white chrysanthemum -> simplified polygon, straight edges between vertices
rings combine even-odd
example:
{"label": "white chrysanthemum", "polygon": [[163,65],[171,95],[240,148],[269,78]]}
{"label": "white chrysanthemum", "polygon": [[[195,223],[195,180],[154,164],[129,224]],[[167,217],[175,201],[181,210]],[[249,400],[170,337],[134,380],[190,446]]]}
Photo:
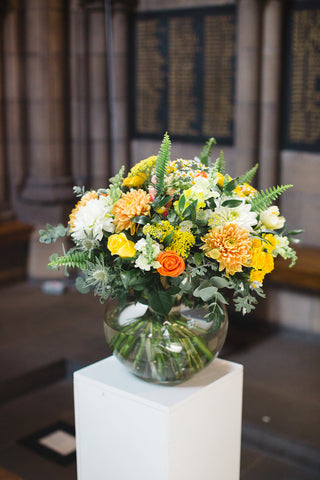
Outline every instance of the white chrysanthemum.
{"label": "white chrysanthemum", "polygon": [[84,240],[88,237],[101,241],[103,235],[103,231],[113,233],[115,229],[113,218],[110,213],[110,207],[108,206],[104,197],[101,197],[97,199],[90,199],[85,205],[80,207],[75,216],[73,226],[72,236],[76,241],[80,242]]}
{"label": "white chrysanthemum", "polygon": [[252,226],[255,226],[257,223],[257,214],[251,211],[251,205],[242,203],[244,204],[234,208],[228,207],[218,207],[208,221],[209,225],[213,227],[222,226],[226,225],[230,223],[235,223],[239,226],[249,231],[252,231]]}

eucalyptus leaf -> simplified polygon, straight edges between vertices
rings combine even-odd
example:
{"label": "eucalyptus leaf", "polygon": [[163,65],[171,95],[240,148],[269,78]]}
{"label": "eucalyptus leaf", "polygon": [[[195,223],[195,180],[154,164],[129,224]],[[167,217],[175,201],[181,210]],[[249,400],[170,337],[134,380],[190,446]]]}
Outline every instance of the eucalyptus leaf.
{"label": "eucalyptus leaf", "polygon": [[78,291],[83,294],[85,294],[89,292],[90,291],[90,287],[89,287],[85,284],[85,280],[81,277],[77,277],[75,282],[75,286]]}
{"label": "eucalyptus leaf", "polygon": [[212,298],[216,293],[217,292],[217,288],[215,287],[209,287],[201,288],[201,284],[193,293],[193,294],[195,297],[199,297],[205,302]]}

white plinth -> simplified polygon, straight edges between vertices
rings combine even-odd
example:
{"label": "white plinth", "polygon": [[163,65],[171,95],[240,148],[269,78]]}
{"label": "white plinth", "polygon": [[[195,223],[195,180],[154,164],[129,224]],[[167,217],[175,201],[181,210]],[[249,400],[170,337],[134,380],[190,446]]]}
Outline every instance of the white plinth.
{"label": "white plinth", "polygon": [[130,374],[115,358],[111,357],[76,372],[74,378],[78,480],[239,480],[241,433],[242,399],[242,365],[218,359],[188,381],[177,386],[159,386],[144,382]]}

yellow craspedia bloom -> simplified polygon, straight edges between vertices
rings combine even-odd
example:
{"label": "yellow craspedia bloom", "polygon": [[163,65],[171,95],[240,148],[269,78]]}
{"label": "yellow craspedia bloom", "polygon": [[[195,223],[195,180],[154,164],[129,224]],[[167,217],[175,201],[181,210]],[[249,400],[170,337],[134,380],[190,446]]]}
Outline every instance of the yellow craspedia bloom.
{"label": "yellow craspedia bloom", "polygon": [[126,177],[123,182],[123,185],[127,187],[140,187],[145,181],[147,177],[144,173],[141,172],[136,175]]}
{"label": "yellow craspedia bloom", "polygon": [[112,255],[118,255],[122,258],[128,258],[132,257],[136,254],[135,243],[129,240],[123,232],[119,234],[114,234],[109,237],[107,246],[110,251]]}

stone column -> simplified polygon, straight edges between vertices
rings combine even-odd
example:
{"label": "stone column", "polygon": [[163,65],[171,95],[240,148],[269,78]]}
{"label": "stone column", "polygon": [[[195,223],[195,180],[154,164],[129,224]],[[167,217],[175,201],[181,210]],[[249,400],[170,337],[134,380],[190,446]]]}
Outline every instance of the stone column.
{"label": "stone column", "polygon": [[89,177],[90,185],[96,188],[106,187],[111,168],[110,164],[109,137],[108,87],[107,64],[107,55],[111,54],[106,50],[106,32],[104,0],[97,0],[88,4],[87,9],[88,41],[88,105],[89,165]]}
{"label": "stone column", "polygon": [[62,0],[28,0],[22,4],[24,10],[21,15],[22,30],[20,34],[23,38],[22,53],[24,73],[25,105],[23,119],[23,127],[25,134],[25,150],[26,177],[24,181],[21,197],[23,204],[22,209],[27,219],[36,224],[30,246],[28,274],[30,278],[39,279],[64,275],[60,272],[48,272],[46,266],[50,254],[56,251],[62,253],[61,244],[49,245],[39,244],[38,230],[48,223],[55,225],[61,222],[66,224],[68,214],[74,202],[72,188],[70,144],[69,42],[69,3]]}
{"label": "stone column", "polygon": [[268,0],[264,5],[263,20],[262,57],[261,104],[260,121],[259,183],[259,187],[264,189],[278,183],[279,161],[280,99],[281,67],[282,16],[283,8],[283,2],[280,0]]}
{"label": "stone column", "polygon": [[4,46],[4,39],[5,31],[4,26],[5,20],[5,16],[7,12],[3,4],[3,11],[1,8],[2,4],[0,4],[0,222],[8,220],[13,217],[13,211],[11,207],[11,201],[8,166],[7,144],[6,125],[5,84],[5,69]]}
{"label": "stone column", "polygon": [[122,165],[128,166],[129,162],[129,149],[128,100],[128,17],[129,9],[128,2],[124,0],[113,0],[112,5],[112,32],[113,54],[110,71],[111,77],[110,79],[111,83],[110,89],[111,97],[111,115],[112,125],[111,129],[112,141],[112,174],[116,173]]}
{"label": "stone column", "polygon": [[76,185],[87,185],[89,174],[89,155],[88,120],[88,65],[87,42],[87,29],[86,12],[80,0],[71,0],[70,5],[70,82],[71,108],[71,152],[73,177]]}
{"label": "stone column", "polygon": [[25,28],[26,34],[25,43],[26,95],[27,99],[26,112],[27,146],[27,155],[28,173],[23,195],[24,200],[32,202],[59,203],[70,201],[72,197],[71,164],[70,160],[69,101],[68,34],[68,3],[63,0],[56,0],[52,2],[45,2],[41,0],[25,1]]}
{"label": "stone column", "polygon": [[242,174],[256,163],[258,159],[258,151],[259,129],[258,125],[259,115],[260,46],[261,26],[261,4],[260,0],[239,0],[238,7],[237,53],[236,90],[236,106],[235,110],[236,140],[235,144],[236,150],[235,171],[235,175]]}

